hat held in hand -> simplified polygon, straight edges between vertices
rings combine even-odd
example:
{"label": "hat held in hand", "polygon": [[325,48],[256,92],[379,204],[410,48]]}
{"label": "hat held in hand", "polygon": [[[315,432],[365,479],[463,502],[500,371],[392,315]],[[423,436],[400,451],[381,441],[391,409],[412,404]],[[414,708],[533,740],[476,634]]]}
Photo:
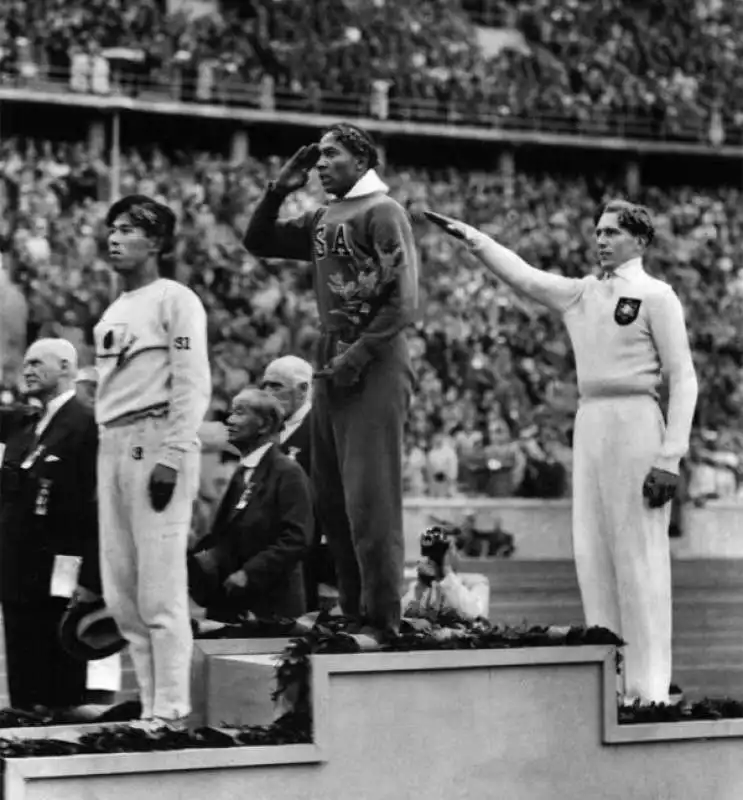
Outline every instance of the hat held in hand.
{"label": "hat held in hand", "polygon": [[62,646],[73,658],[82,661],[91,661],[104,659],[122,650],[127,644],[103,599],[99,597],[93,600],[73,599],[62,617],[59,633]]}

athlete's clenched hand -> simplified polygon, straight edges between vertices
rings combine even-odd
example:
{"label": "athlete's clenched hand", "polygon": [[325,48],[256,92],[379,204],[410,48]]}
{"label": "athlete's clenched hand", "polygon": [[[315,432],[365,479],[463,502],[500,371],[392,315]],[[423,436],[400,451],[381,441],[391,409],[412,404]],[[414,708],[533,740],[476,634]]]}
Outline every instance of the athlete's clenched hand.
{"label": "athlete's clenched hand", "polygon": [[171,467],[157,462],[150,476],[149,487],[149,494],[152,507],[156,512],[161,512],[166,508],[170,501],[174,492],[177,480],[177,471]]}

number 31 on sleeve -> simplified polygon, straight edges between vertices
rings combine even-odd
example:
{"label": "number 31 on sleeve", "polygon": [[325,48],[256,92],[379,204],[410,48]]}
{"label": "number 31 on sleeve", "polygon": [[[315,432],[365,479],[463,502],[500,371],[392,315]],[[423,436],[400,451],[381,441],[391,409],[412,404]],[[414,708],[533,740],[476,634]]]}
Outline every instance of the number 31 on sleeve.
{"label": "number 31 on sleeve", "polygon": [[179,350],[190,350],[190,337],[176,337],[174,340],[174,349]]}

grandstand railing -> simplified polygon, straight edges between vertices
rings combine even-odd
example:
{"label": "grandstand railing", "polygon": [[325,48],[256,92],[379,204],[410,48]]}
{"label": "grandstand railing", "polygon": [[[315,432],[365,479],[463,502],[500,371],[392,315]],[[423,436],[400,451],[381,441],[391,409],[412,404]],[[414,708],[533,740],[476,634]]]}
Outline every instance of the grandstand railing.
{"label": "grandstand railing", "polygon": [[[173,102],[192,108],[222,108],[221,118],[242,119],[244,110],[273,113],[284,112],[325,117],[361,118],[407,125],[432,125],[450,128],[466,128],[490,133],[476,137],[505,139],[520,133],[579,138],[585,140],[611,139],[616,141],[629,140],[679,145],[730,155],[741,155],[730,150],[743,145],[743,128],[727,127],[724,146],[710,142],[710,124],[707,119],[693,123],[597,110],[587,119],[553,110],[516,112],[508,109],[505,98],[491,97],[481,102],[461,101],[438,101],[422,98],[389,98],[387,113],[381,116],[377,113],[371,95],[345,94],[318,91],[312,95],[300,94],[278,87],[270,94],[265,94],[260,85],[218,80],[207,91],[194,80],[166,69],[160,73],[144,74],[112,72],[111,91],[103,93],[72,91],[69,73],[49,73],[30,78],[0,74],[0,98],[32,100],[34,95],[50,93],[65,94],[68,102],[75,103],[70,97],[80,98],[79,105],[91,105],[87,98],[121,99],[123,107],[151,111],[158,111],[150,104]],[[607,146],[595,140],[592,145]]]}

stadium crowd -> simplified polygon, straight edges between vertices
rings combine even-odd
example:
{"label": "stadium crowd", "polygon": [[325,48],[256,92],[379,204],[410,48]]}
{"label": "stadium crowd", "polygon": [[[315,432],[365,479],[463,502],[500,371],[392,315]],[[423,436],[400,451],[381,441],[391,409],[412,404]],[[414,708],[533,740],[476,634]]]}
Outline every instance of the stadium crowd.
{"label": "stadium crowd", "polygon": [[655,5],[615,0],[488,0],[488,22],[510,32],[494,47],[484,44],[468,12],[454,0],[328,0],[322,4],[293,0],[249,0],[223,4],[221,14],[190,18],[181,12],[168,15],[158,0],[0,0],[0,81],[27,85],[51,77],[69,82],[74,91],[104,93],[121,90],[133,94],[152,88],[185,100],[296,109],[477,124],[557,125],[594,132],[661,135],[670,138],[719,142],[740,139],[743,122],[739,102],[743,85],[739,10],[734,3],[675,1]]}
{"label": "stadium crowd", "polygon": [[[420,211],[428,206],[486,228],[537,266],[577,277],[593,264],[592,215],[597,199],[583,179],[519,172],[510,180],[498,172],[424,169],[396,165],[385,171],[393,193],[412,214],[422,259],[422,314],[411,335],[417,384],[408,430],[406,480],[411,493],[564,496],[569,485],[571,417],[575,408],[574,369],[568,341],[559,321],[496,284],[457,246],[424,221]],[[280,161],[251,159],[236,165],[209,153],[167,156],[157,149],[147,156],[132,150],[122,157],[120,192],[149,194],[171,205],[181,219],[177,277],[195,287],[208,311],[215,391],[211,416],[223,417],[230,396],[257,377],[270,360],[287,351],[310,358],[317,328],[308,267],[256,260],[242,248],[240,239],[251,208]],[[110,166],[90,155],[86,147],[7,139],[0,146],[0,246],[4,264],[28,300],[28,341],[40,336],[65,336],[78,346],[83,363],[91,363],[92,328],[112,296],[111,276],[103,257],[104,215],[109,192]],[[743,348],[738,325],[743,300],[741,196],[736,188],[649,187],[639,197],[655,211],[658,232],[648,267],[675,285],[686,307],[701,389],[689,492],[697,500],[737,493],[743,441],[738,433],[741,398],[739,378]],[[322,193],[315,182],[287,202],[287,214],[315,207]],[[6,394],[14,389],[16,375],[7,370]]]}

